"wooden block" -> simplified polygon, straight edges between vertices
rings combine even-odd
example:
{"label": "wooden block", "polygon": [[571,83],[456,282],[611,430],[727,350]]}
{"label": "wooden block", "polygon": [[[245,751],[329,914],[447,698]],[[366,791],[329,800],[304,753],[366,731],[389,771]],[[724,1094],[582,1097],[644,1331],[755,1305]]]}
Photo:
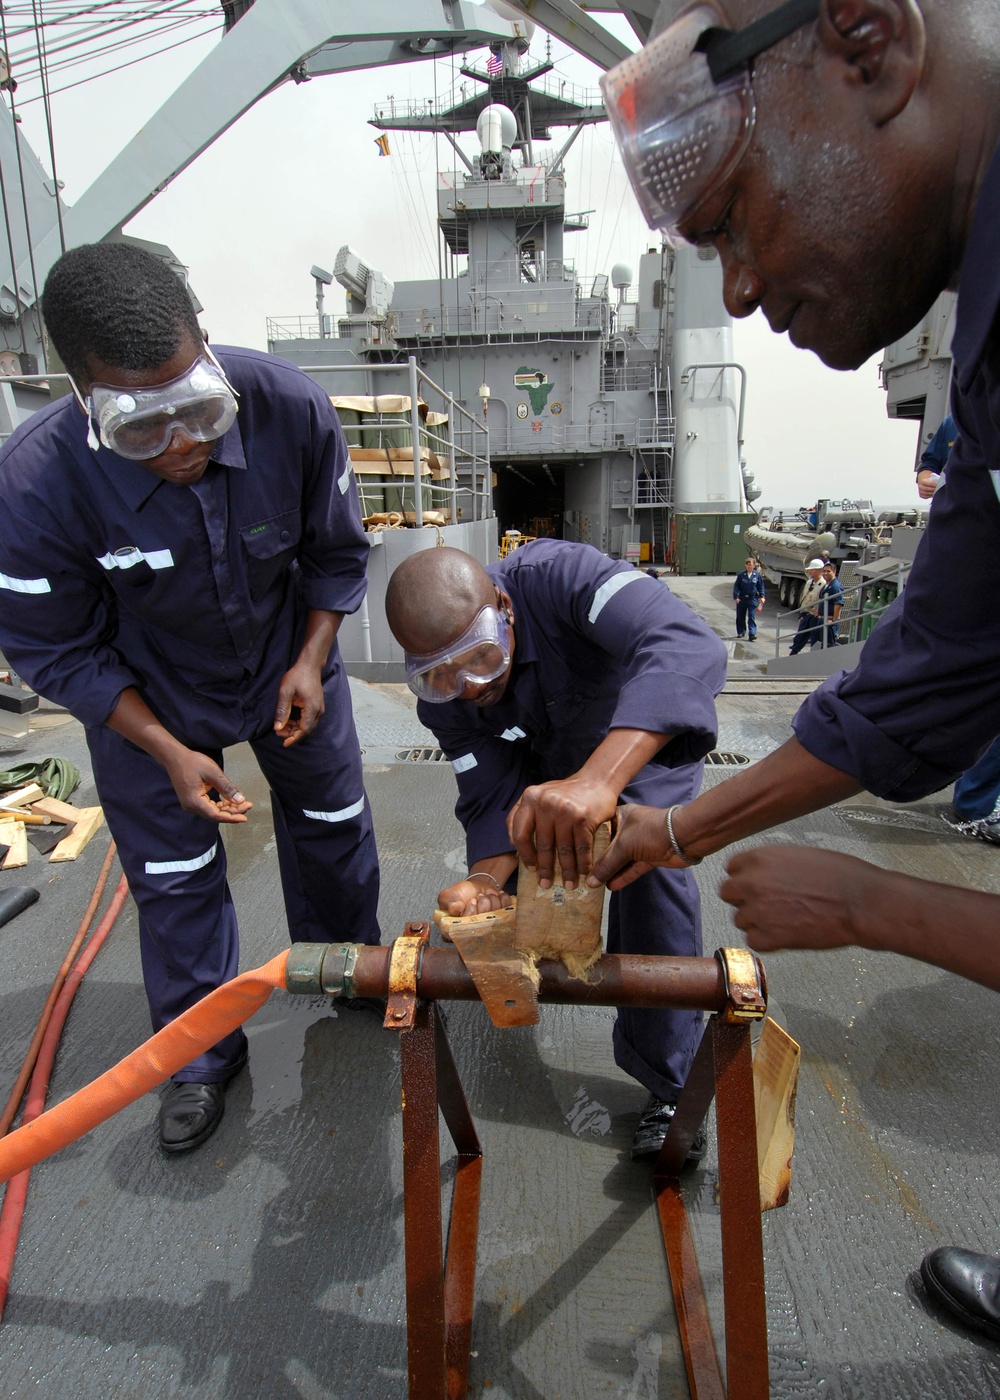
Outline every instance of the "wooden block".
{"label": "wooden block", "polygon": [[103,811],[100,806],[78,809],[73,830],[58,843],[49,857],[50,863],[62,862],[76,859],[103,822]]}
{"label": "wooden block", "polygon": [[31,801],[31,811],[39,815],[47,816],[56,821],[65,822],[76,822],[79,818],[81,809],[51,797],[44,797],[40,800]]}
{"label": "wooden block", "polygon": [[10,847],[9,848],[0,868],[4,870],[26,866],[28,857],[26,829],[24,824],[15,820],[9,821],[0,821],[0,844]]}
{"label": "wooden block", "polygon": [[31,783],[1,795],[0,800],[8,807],[25,806],[45,797],[43,790],[37,783]]}
{"label": "wooden block", "polygon": [[[556,875],[549,889],[540,889],[537,874],[521,864],[518,877],[517,914],[514,945],[538,958],[561,959],[572,975],[581,977],[602,952],[601,928],[605,891],[603,886],[593,890],[584,881],[568,892],[564,887],[557,863]],[[610,826],[604,823],[595,834],[594,859],[598,859],[606,850],[610,840]]]}
{"label": "wooden block", "polygon": [[800,1047],[776,1022],[767,1018],[755,1050],[753,1069],[761,1211],[786,1204],[789,1196],[795,1127],[795,1108],[801,1052]]}
{"label": "wooden block", "polygon": [[515,907],[469,916],[450,916],[439,910],[434,913],[434,920],[460,953],[493,1023],[500,1027],[536,1024],[538,1020],[537,999],[537,978],[531,958],[514,948]]}

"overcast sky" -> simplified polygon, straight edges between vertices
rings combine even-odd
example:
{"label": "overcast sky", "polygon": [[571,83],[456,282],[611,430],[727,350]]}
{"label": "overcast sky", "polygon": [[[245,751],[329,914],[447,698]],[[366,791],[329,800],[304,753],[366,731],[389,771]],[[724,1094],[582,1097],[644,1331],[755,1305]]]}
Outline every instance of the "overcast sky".
{"label": "overcast sky", "polygon": [[[434,216],[435,170],[451,170],[456,160],[445,138],[392,133],[393,156],[379,158],[368,118],[386,96],[442,99],[459,78],[457,59],[404,65],[285,85],[260,101],[133,220],[126,231],[170,245],[189,271],[213,340],[266,348],[266,318],[314,314],[313,263],[330,269],[337,250],[345,242],[394,281],[438,275]],[[764,493],[757,504],[809,504],[819,496],[872,498],[878,506],[917,504],[912,477],[918,426],[888,420],[875,359],[854,373],[836,373],[772,333],[760,312],[735,326],[735,354],[747,366],[746,457]],[[56,157],[65,199],[72,204],[218,40],[207,36],[129,68],[57,94],[51,99]],[[592,210],[589,232],[567,236],[567,251],[584,283],[620,260],[635,266],[640,252],[655,244],[637,210],[608,127],[586,127],[566,160],[568,210]],[[41,103],[26,100],[38,89],[25,82],[18,93],[24,130],[43,163],[49,164]],[[555,77],[597,91],[598,70],[554,40]],[[340,311],[343,294],[335,284],[328,292],[327,311]],[[530,57],[545,57],[545,35],[537,32]],[[623,24],[615,30],[628,43],[630,31]],[[553,151],[567,134],[556,130]]]}

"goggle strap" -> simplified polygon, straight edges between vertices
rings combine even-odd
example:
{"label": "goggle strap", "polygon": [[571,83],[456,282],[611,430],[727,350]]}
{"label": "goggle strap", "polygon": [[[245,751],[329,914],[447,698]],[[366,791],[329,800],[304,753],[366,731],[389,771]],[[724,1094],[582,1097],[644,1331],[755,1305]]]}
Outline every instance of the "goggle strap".
{"label": "goggle strap", "polygon": [[787,0],[784,4],[740,30],[711,28],[701,33],[694,50],[705,55],[712,78],[717,83],[746,67],[752,59],[771,48],[817,17],[820,9],[820,0]]}

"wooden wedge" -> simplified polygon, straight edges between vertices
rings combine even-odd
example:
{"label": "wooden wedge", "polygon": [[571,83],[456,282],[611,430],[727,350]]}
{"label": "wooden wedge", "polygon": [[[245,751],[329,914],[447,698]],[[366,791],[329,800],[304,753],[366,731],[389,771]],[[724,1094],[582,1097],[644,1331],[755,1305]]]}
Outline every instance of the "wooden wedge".
{"label": "wooden wedge", "polygon": [[[537,874],[521,864],[518,877],[517,916],[515,931],[515,946],[531,955],[535,959],[548,958],[562,960],[572,975],[584,977],[589,966],[600,957],[602,950],[601,928],[606,887],[592,889],[582,882],[573,890],[565,890],[557,861],[555,878],[548,890],[540,887]],[[610,840],[610,826],[604,823],[594,835],[594,860],[604,854]]]}
{"label": "wooden wedge", "polygon": [[0,799],[7,807],[25,807],[37,800],[45,798],[43,790],[37,783],[30,783],[19,788],[0,795]]}
{"label": "wooden wedge", "polygon": [[103,822],[103,809],[99,806],[77,809],[73,830],[56,845],[49,857],[50,863],[75,860],[96,832]]}
{"label": "wooden wedge", "polygon": [[0,822],[0,844],[9,847],[0,867],[5,870],[26,866],[28,859],[26,829],[24,823],[13,820]]}

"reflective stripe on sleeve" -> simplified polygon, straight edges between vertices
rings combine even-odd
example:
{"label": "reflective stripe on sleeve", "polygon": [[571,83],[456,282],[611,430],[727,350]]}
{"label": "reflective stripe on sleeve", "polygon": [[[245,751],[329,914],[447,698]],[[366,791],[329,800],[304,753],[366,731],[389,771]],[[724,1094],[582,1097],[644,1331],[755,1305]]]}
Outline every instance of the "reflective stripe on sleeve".
{"label": "reflective stripe on sleeve", "polygon": [[49,580],[45,578],[29,579],[24,579],[0,573],[0,587],[17,593],[28,594],[40,594],[52,592]]}
{"label": "reflective stripe on sleeve", "polygon": [[478,762],[474,754],[470,753],[459,757],[451,761],[451,766],[456,775],[478,766]]}
{"label": "reflective stripe on sleeve", "polygon": [[990,469],[990,474],[998,500],[1000,500],[1000,469]]}
{"label": "reflective stripe on sleeve", "polygon": [[646,576],[638,572],[623,573],[612,576],[595,593],[588,617],[588,623],[595,623],[606,604],[625,586]]}
{"label": "reflective stripe on sleeve", "polygon": [[499,736],[501,739],[513,742],[527,737],[525,731],[518,726],[513,726],[503,731]]}
{"label": "reflective stripe on sleeve", "polygon": [[144,868],[146,874],[157,875],[195,871],[209,864],[215,856],[218,846],[217,841],[212,847],[201,855],[189,860],[156,862],[152,861],[147,861]]}
{"label": "reflective stripe on sleeve", "polygon": [[360,814],[364,809],[364,795],[360,800],[348,807],[334,811],[318,811],[303,809],[305,815],[312,819],[334,823],[346,821]]}
{"label": "reflective stripe on sleeve", "polygon": [[350,481],[350,476],[352,469],[350,463],[341,476],[336,480],[339,487],[341,494],[346,494]]}

